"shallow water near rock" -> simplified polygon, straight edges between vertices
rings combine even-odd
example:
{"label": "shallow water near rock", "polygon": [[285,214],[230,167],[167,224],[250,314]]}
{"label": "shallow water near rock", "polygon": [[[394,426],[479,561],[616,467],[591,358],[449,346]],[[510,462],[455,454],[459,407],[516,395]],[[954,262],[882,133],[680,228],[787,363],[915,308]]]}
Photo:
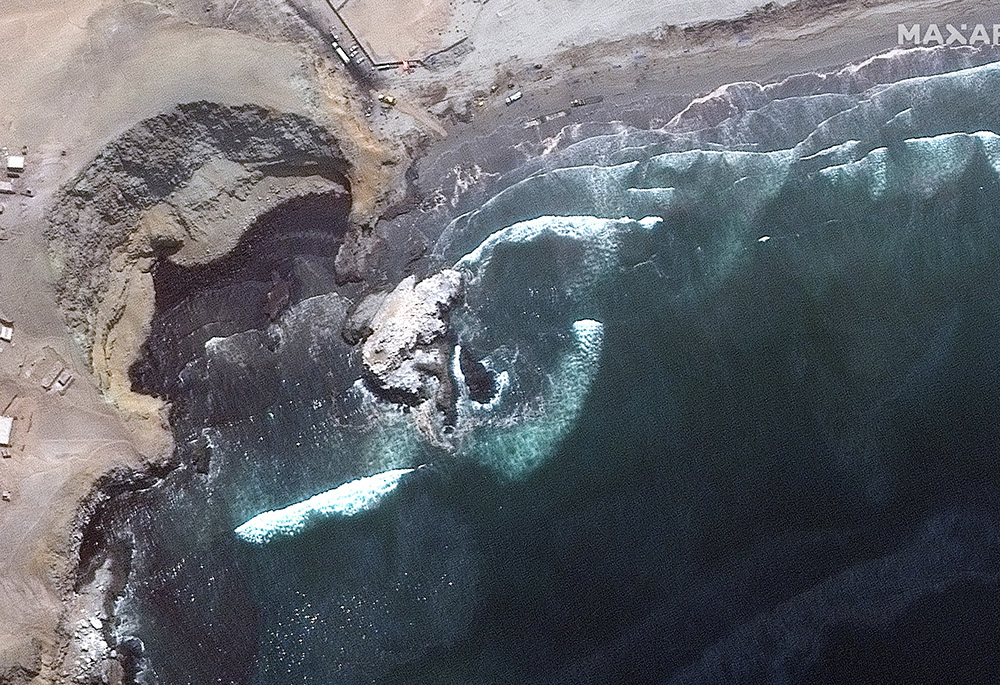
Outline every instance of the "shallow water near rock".
{"label": "shallow water near rock", "polygon": [[[494,398],[459,393],[450,451],[425,441],[408,413],[380,401],[363,387],[357,356],[340,336],[349,303],[330,286],[295,299],[276,319],[206,334],[165,387],[180,407],[174,427],[186,461],[159,484],[116,499],[108,516],[134,553],[117,608],[116,635],[142,639],[139,683],[502,683],[935,681],[996,670],[998,653],[988,639],[957,647],[931,625],[987,636],[1000,628],[995,612],[971,610],[998,585],[1000,370],[1000,144],[996,102],[956,110],[973,92],[997,97],[1000,69],[992,65],[848,97],[796,139],[769,147],[756,117],[739,115],[693,134],[622,131],[582,140],[444,229],[432,258],[465,274],[467,295],[452,317],[455,340],[496,378]],[[264,511],[280,509],[366,476],[419,465],[364,511],[320,517],[262,544],[242,540],[232,531]],[[735,130],[761,150],[689,147]]]}

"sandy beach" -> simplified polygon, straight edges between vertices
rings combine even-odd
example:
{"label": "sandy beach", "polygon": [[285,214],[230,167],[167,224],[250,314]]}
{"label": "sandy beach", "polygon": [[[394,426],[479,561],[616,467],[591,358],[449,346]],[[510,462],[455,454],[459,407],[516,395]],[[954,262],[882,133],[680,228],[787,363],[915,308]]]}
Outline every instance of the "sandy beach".
{"label": "sandy beach", "polygon": [[[153,308],[152,258],[162,240],[176,241],[178,263],[206,263],[228,251],[255,217],[293,197],[329,191],[334,183],[306,168],[270,173],[226,150],[210,153],[217,166],[202,166],[195,180],[148,198],[148,207],[110,221],[130,237],[94,258],[107,261],[108,281],[74,312],[65,308],[66,262],[46,237],[62,192],[93,168],[97,155],[115,140],[130,140],[140,123],[191,102],[257,106],[266,112],[297,115],[330,132],[346,160],[354,228],[369,228],[439,192],[453,170],[475,160],[483,173],[501,169],[518,143],[541,146],[565,126],[586,121],[623,120],[634,126],[660,127],[695,97],[736,81],[772,82],[792,73],[827,70],[896,48],[898,23],[993,22],[998,14],[978,0],[918,0],[772,3],[760,10],[752,0],[674,4],[507,0],[405,3],[392,0],[349,0],[337,9],[376,61],[420,60],[412,70],[389,69],[365,81],[347,73],[329,42],[338,25],[326,3],[205,1],[13,0],[0,13],[0,56],[11,68],[0,72],[0,142],[11,154],[25,150],[25,173],[13,180],[16,194],[0,194],[0,315],[13,322],[13,342],[0,342],[0,413],[15,418],[10,456],[0,462],[0,490],[11,494],[0,510],[0,683],[71,683],[87,660],[81,649],[88,619],[101,613],[100,593],[74,586],[83,505],[93,504],[96,481],[113,469],[130,470],[170,462],[175,450],[165,402],[132,392],[128,372],[147,336]],[[45,377],[57,368],[73,379],[65,388],[45,387]],[[160,159],[181,156],[164,141]],[[184,232],[184,221],[201,225],[201,233]],[[377,100],[391,94],[392,106]]]}

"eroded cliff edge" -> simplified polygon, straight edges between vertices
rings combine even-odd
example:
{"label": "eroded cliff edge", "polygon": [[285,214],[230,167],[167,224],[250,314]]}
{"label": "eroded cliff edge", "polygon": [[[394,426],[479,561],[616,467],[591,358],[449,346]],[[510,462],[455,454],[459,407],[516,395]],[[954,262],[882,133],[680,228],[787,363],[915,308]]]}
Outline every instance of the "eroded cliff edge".
{"label": "eroded cliff edge", "polygon": [[[132,392],[127,373],[148,333],[154,305],[152,266],[157,258],[166,257],[182,267],[208,263],[229,252],[256,217],[295,197],[323,194],[347,195],[352,175],[364,187],[368,179],[361,176],[373,166],[392,167],[398,160],[398,150],[361,150],[353,143],[342,146],[328,129],[301,115],[280,113],[252,105],[233,107],[199,101],[141,122],[104,148],[92,163],[62,189],[50,218],[46,236],[57,277],[58,302],[76,339],[86,352],[103,391],[120,408],[147,416],[161,411],[160,403]],[[362,188],[364,206],[358,208],[359,216],[371,213],[388,192]]]}

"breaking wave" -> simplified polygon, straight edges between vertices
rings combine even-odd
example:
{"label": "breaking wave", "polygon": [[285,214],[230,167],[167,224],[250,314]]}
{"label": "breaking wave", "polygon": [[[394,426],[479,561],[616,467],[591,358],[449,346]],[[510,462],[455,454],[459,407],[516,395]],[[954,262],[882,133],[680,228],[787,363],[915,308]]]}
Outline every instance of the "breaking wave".
{"label": "breaking wave", "polygon": [[591,385],[600,365],[604,328],[600,321],[580,320],[572,324],[574,347],[563,356],[548,376],[545,390],[535,405],[520,409],[518,419],[505,425],[488,424],[477,429],[465,448],[470,456],[509,478],[517,478],[523,476],[544,462],[563,438],[570,432],[580,415]]}
{"label": "breaking wave", "polygon": [[234,531],[240,538],[255,544],[263,544],[277,537],[290,536],[303,530],[312,523],[338,516],[353,516],[373,508],[389,493],[395,489],[403,477],[415,469],[395,469],[360,478],[281,509],[264,512],[237,527]]}

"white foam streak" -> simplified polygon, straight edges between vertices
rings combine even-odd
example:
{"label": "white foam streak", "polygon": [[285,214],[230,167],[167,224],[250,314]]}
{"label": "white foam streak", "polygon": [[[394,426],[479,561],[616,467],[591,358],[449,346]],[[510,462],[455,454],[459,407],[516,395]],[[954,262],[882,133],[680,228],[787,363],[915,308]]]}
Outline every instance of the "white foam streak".
{"label": "white foam streak", "polygon": [[589,216],[545,216],[535,219],[517,223],[492,233],[474,250],[464,256],[456,262],[456,268],[474,268],[488,259],[498,245],[505,243],[524,243],[532,241],[547,233],[551,233],[563,237],[589,242],[605,238],[615,231],[637,224],[645,230],[650,230],[663,222],[660,217],[648,216],[638,220],[627,217],[616,219],[606,219]]}
{"label": "white foam streak", "polygon": [[264,544],[278,537],[290,537],[300,532],[314,522],[340,516],[349,517],[374,508],[385,496],[396,488],[403,477],[416,469],[406,468],[386,471],[345,483],[337,487],[281,509],[263,512],[237,527],[234,531],[240,538],[255,544]]}

